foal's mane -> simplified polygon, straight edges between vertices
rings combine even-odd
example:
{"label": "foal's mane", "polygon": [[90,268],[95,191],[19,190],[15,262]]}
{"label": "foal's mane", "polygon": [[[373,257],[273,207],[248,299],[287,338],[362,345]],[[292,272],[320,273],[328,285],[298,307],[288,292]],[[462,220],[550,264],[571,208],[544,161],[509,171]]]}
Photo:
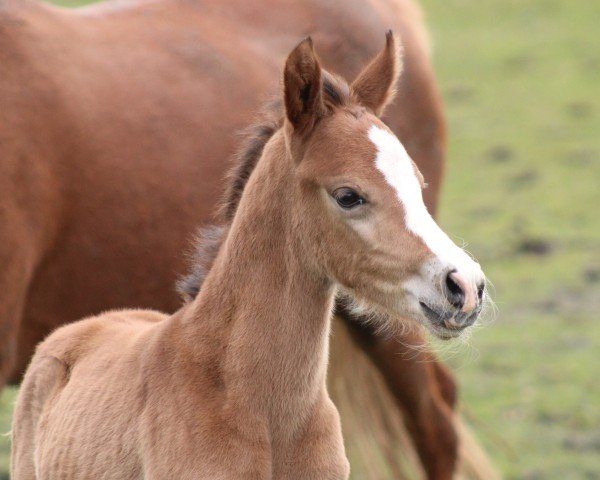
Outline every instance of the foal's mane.
{"label": "foal's mane", "polygon": [[[225,188],[217,213],[216,224],[200,228],[197,233],[191,258],[191,271],[177,282],[177,291],[187,301],[192,300],[199,292],[202,284],[216,256],[230,224],[233,219],[246,184],[257,163],[261,156],[265,146],[271,138],[283,125],[284,115],[281,100],[272,100],[265,105],[259,114],[255,123],[241,132],[241,139],[240,146],[232,159],[232,165],[226,177]],[[351,104],[351,91],[344,79],[322,70],[324,104],[328,111]]]}

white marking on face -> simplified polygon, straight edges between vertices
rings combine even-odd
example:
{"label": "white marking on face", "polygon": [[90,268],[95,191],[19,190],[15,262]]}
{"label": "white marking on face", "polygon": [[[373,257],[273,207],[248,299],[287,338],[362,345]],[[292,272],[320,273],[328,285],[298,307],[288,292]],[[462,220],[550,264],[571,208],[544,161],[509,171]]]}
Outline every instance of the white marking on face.
{"label": "white marking on face", "polygon": [[440,229],[427,210],[423,200],[421,186],[416,173],[414,165],[405,149],[396,136],[385,129],[372,125],[368,132],[369,139],[373,142],[377,149],[375,164],[377,168],[383,175],[388,184],[392,186],[405,211],[405,221],[407,229],[422,239],[431,252],[443,262],[456,269],[468,272],[474,281],[480,281],[482,275],[479,266]]}

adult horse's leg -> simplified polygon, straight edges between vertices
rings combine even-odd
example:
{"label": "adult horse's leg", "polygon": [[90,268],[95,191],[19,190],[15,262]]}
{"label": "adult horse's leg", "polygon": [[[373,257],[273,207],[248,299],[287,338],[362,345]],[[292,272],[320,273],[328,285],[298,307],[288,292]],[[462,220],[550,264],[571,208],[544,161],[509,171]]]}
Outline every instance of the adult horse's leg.
{"label": "adult horse's leg", "polygon": [[26,294],[31,274],[31,264],[27,250],[24,246],[26,242],[23,238],[20,242],[15,234],[17,229],[11,229],[5,224],[0,232],[0,243],[2,247],[0,254],[0,289],[2,301],[0,303],[0,391],[9,381],[17,363],[18,348],[18,340],[25,303]]}
{"label": "adult horse's leg", "polygon": [[[21,291],[3,295],[3,300],[0,305],[0,391],[8,383],[16,364],[17,356],[17,342],[23,310],[25,294],[25,289],[17,288]],[[0,281],[0,288],[8,287],[12,290],[16,290],[14,285],[9,285],[10,277],[3,277]]]}
{"label": "adult horse's leg", "polygon": [[366,352],[382,374],[386,383],[399,407],[403,410],[405,423],[410,433],[428,478],[438,480],[452,479],[457,464],[458,446],[458,439],[453,422],[453,408],[456,398],[456,388],[452,377],[448,371],[427,348],[426,340],[416,328],[402,334],[402,344],[395,338],[382,337],[372,330],[361,320],[345,312],[340,312],[356,341]]}

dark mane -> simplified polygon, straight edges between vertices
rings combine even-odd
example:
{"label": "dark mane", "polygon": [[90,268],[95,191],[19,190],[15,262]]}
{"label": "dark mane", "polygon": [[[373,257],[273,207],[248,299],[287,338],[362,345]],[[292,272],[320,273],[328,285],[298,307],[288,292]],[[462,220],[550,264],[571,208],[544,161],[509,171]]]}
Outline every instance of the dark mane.
{"label": "dark mane", "polygon": [[241,140],[240,145],[233,158],[233,164],[228,173],[225,182],[225,188],[218,214],[218,219],[226,223],[230,223],[235,215],[242,193],[249,178],[262,154],[264,147],[273,135],[281,128],[283,121],[282,105],[280,100],[275,100],[266,104],[263,108],[257,122],[241,132]]}
{"label": "dark mane", "polygon": [[[250,176],[262,154],[264,147],[273,135],[282,127],[284,117],[282,103],[279,99],[267,103],[260,113],[256,122],[242,132],[240,146],[233,158],[233,164],[226,178],[226,185],[217,217],[218,224],[200,228],[197,235],[191,257],[191,271],[177,282],[176,289],[187,302],[197,295],[217,253],[224,237],[237,209],[242,193]],[[323,87],[324,101],[329,110],[351,104],[350,88],[344,80],[323,70]]]}

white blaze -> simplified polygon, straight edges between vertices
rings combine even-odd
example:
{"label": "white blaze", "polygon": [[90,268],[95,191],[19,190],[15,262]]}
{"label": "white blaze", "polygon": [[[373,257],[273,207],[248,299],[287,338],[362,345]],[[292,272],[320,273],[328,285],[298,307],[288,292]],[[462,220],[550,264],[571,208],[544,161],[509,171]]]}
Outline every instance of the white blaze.
{"label": "white blaze", "polygon": [[460,248],[454,244],[435,222],[427,210],[424,203],[420,184],[412,162],[404,147],[395,135],[373,124],[368,131],[368,136],[377,148],[375,163],[377,168],[383,175],[388,183],[396,191],[397,197],[404,207],[406,227],[414,234],[421,238],[433,254],[440,260],[450,266],[466,273],[475,281],[480,280],[475,278],[482,275],[478,265]]}

